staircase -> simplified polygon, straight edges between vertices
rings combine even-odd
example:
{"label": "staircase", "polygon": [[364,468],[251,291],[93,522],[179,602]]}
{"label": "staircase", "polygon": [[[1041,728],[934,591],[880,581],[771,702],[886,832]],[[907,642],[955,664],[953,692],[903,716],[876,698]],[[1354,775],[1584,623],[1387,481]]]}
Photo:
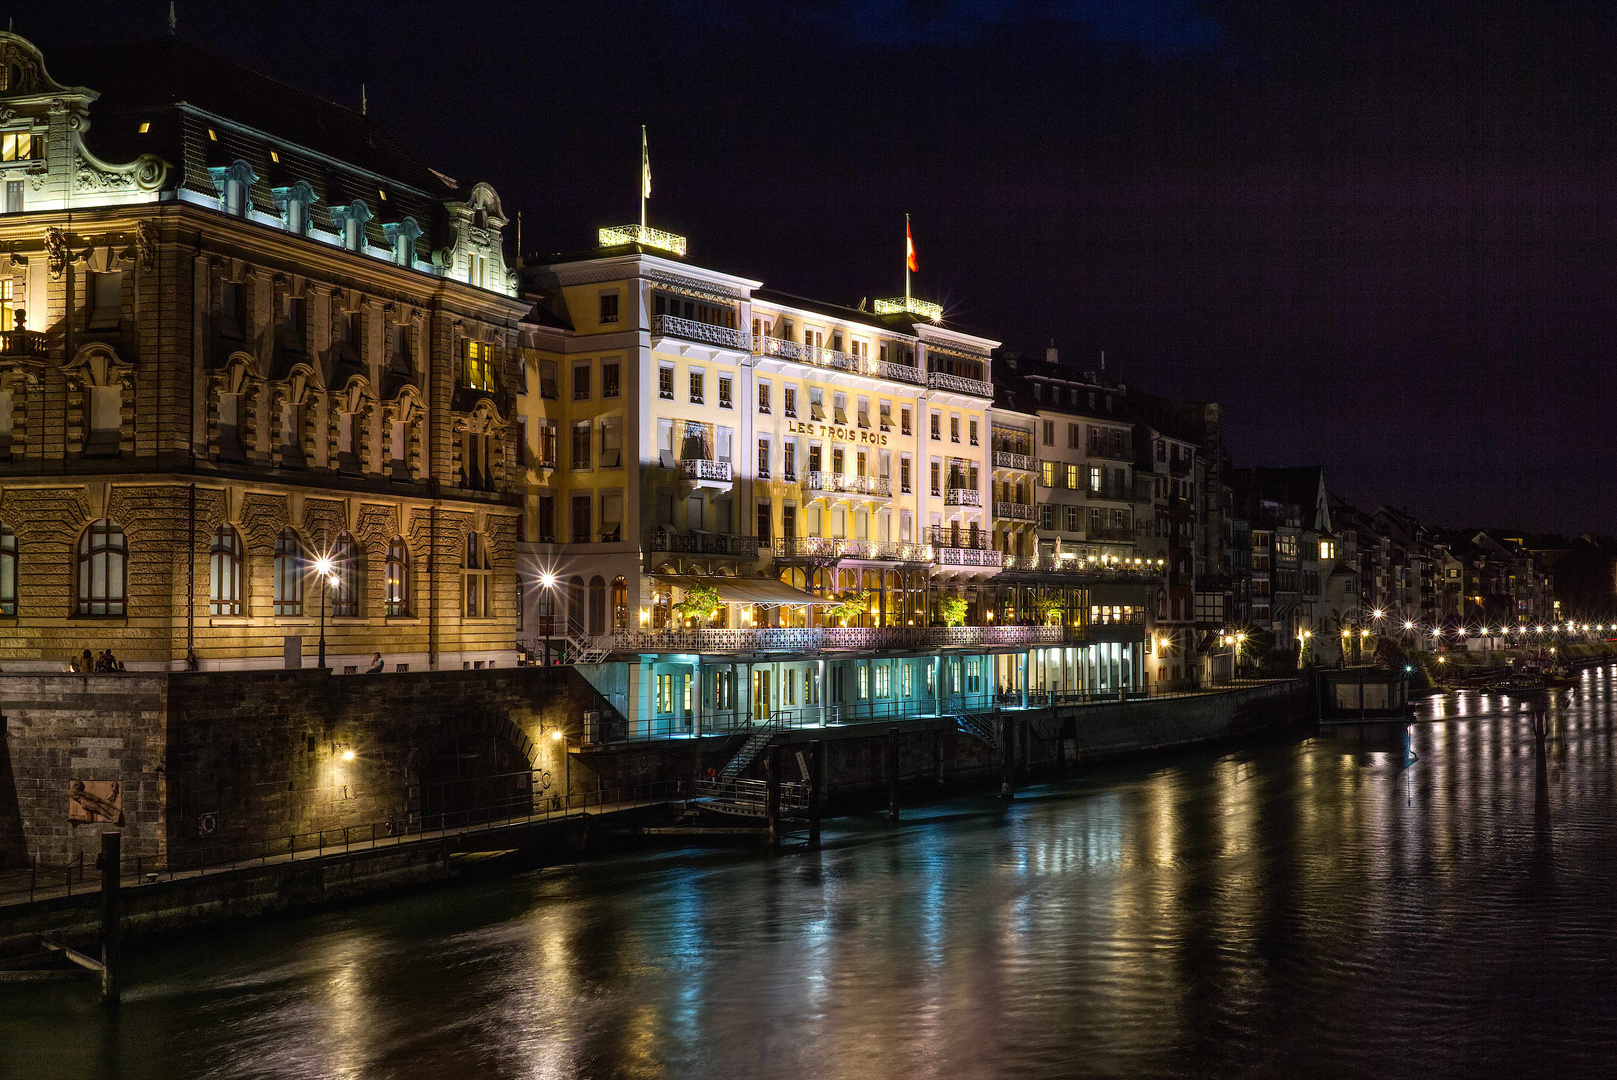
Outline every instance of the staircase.
{"label": "staircase", "polygon": [[999,742],[997,731],[996,714],[992,712],[980,712],[978,713],[962,713],[955,716],[957,731],[972,736],[991,749],[998,750]]}
{"label": "staircase", "polygon": [[582,664],[592,664],[601,662],[611,651],[611,639],[608,634],[594,639],[587,634],[584,627],[576,622],[569,620],[565,640],[563,663],[571,665]]}
{"label": "staircase", "polygon": [[754,727],[746,741],[734,757],[718,772],[717,779],[722,782],[737,780],[772,740],[780,728],[776,720],[768,720]]}

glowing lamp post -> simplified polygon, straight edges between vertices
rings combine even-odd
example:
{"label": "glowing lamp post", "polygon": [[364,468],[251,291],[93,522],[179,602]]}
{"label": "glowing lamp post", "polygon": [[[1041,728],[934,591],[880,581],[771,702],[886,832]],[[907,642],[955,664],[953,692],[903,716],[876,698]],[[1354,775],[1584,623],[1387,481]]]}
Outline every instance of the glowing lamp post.
{"label": "glowing lamp post", "polygon": [[334,564],[329,556],[321,556],[315,560],[314,568],[321,581],[320,621],[319,625],[318,656],[317,666],[323,671],[326,667],[326,647],[325,630],[327,587],[335,588],[338,583],[338,579],[334,572]]}
{"label": "glowing lamp post", "polygon": [[[552,613],[542,618],[542,626],[545,636],[545,646],[544,663],[546,667],[551,666],[551,638],[553,630],[554,616],[554,595],[550,594],[545,609]],[[541,588],[548,591],[553,589],[556,583],[555,574],[547,571],[540,576],[540,584]]]}

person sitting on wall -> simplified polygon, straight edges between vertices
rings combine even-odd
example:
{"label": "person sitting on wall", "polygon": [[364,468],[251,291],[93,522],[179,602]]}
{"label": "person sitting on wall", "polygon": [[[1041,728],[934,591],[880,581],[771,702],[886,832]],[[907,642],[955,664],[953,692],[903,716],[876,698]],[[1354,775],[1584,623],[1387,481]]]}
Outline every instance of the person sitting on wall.
{"label": "person sitting on wall", "polygon": [[91,673],[94,669],[94,662],[90,649],[85,649],[80,657],[76,658],[72,661],[72,671],[79,673]]}
{"label": "person sitting on wall", "polygon": [[366,670],[365,674],[375,674],[382,673],[385,667],[381,652],[377,652],[373,654],[373,659],[370,666]]}

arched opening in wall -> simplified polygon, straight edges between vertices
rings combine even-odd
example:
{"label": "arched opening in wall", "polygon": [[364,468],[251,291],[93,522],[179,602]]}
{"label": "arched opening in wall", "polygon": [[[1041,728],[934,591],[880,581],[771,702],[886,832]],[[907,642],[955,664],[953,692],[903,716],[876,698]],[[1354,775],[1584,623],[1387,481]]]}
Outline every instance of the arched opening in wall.
{"label": "arched opening in wall", "polygon": [[531,812],[536,788],[544,787],[545,775],[534,772],[522,735],[507,722],[499,721],[480,728],[474,724],[441,732],[412,755],[410,766],[410,810],[423,828],[446,827],[508,818]]}
{"label": "arched opening in wall", "polygon": [[569,633],[581,630],[586,626],[584,581],[581,576],[573,576],[567,584],[568,609],[567,613]]}
{"label": "arched opening in wall", "polygon": [[107,615],[118,616],[126,615],[127,576],[127,547],[122,526],[110,519],[99,519],[86,526],[79,539],[77,565],[77,614],[93,616]]}
{"label": "arched opening in wall", "polygon": [[589,587],[588,632],[593,636],[605,633],[606,625],[606,584],[604,578],[598,575],[591,579]]}
{"label": "arched opening in wall", "polygon": [[210,548],[210,614],[237,616],[242,614],[242,587],[244,556],[240,535],[231,525],[223,523],[216,529]]}

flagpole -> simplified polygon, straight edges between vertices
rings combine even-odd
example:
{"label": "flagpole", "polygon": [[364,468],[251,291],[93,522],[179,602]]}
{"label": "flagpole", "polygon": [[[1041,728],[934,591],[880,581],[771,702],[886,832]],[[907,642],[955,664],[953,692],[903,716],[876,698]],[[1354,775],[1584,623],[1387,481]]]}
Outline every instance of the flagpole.
{"label": "flagpole", "polygon": [[909,216],[906,212],[906,240],[905,263],[905,303],[906,311],[910,308],[911,294],[910,271],[909,267],[910,261],[909,249],[911,244]]}
{"label": "flagpole", "polygon": [[646,126],[642,124],[642,165],[639,188],[640,194],[640,225],[643,234],[646,227],[646,188],[648,153]]}

